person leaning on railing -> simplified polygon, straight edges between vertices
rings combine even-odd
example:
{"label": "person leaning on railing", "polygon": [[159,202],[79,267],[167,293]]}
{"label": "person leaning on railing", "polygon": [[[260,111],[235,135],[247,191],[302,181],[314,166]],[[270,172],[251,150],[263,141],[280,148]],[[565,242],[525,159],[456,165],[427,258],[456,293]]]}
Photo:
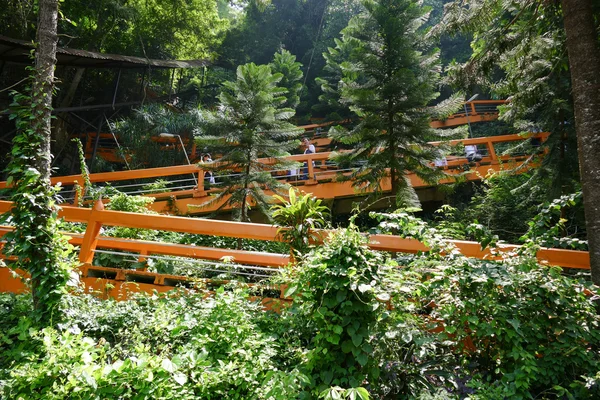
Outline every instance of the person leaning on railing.
{"label": "person leaning on railing", "polygon": [[[205,171],[205,180],[209,182],[207,183],[214,184],[215,184],[215,178],[212,172],[210,171]],[[201,159],[203,164],[206,163],[212,163],[211,155],[207,153],[203,155]]]}
{"label": "person leaning on railing", "polygon": [[[314,154],[316,153],[316,149],[314,145],[310,143],[309,139],[308,138],[304,138],[303,140],[303,144],[305,148],[304,154]],[[303,171],[303,175],[301,179],[305,180],[308,179],[308,164],[306,161],[304,164]],[[315,165],[313,160],[313,167]]]}

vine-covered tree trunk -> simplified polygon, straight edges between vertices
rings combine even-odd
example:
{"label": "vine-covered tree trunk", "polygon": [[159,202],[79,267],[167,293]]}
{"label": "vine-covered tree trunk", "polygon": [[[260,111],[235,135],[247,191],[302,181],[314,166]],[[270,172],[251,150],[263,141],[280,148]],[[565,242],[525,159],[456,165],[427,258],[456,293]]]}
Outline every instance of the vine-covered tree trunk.
{"label": "vine-covered tree trunk", "polygon": [[6,253],[17,258],[14,266],[25,270],[29,273],[34,307],[33,320],[45,325],[53,322],[57,317],[56,312],[69,275],[69,253],[66,240],[58,231],[57,222],[57,210],[50,182],[51,154],[50,149],[52,100],[57,37],[58,0],[39,0],[39,19],[35,63],[30,96],[14,92],[11,118],[15,121],[18,132],[13,141],[12,159],[8,167],[9,175],[8,180],[13,186],[12,200],[14,204],[11,214],[14,231],[5,236],[7,240]]}
{"label": "vine-covered tree trunk", "polygon": [[[37,47],[35,53],[35,74],[32,86],[32,108],[33,118],[31,122],[32,133],[39,138],[39,146],[38,157],[32,161],[34,167],[39,173],[39,180],[38,184],[42,189],[48,190],[50,186],[51,158],[51,125],[52,97],[54,86],[54,74],[56,62],[58,7],[58,0],[39,0],[39,9],[37,39]],[[46,290],[40,288],[45,280],[44,274],[39,273],[39,269],[28,268],[31,275],[31,282],[34,308],[44,316],[46,307],[52,308],[52,302],[43,303],[47,300],[45,294]],[[45,227],[49,224],[48,219],[53,218],[52,211],[52,205],[48,199],[40,205],[41,211],[33,220],[37,225]],[[42,262],[47,259],[49,250],[53,245],[51,236],[45,236],[43,241],[38,243],[37,251],[43,253],[29,262]],[[46,268],[53,269],[53,265],[47,265]],[[54,310],[48,310],[50,315]]]}
{"label": "vine-covered tree trunk", "polygon": [[567,47],[572,83],[581,178],[583,188],[584,204],[592,272],[592,278],[595,284],[600,284],[600,54],[594,22],[592,6],[592,0],[561,0],[565,30],[567,37]]}

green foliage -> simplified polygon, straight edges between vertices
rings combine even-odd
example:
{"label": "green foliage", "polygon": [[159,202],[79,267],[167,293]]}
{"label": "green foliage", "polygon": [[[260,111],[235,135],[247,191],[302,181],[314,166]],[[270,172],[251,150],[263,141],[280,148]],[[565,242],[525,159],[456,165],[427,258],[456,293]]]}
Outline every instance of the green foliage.
{"label": "green foliage", "polygon": [[82,185],[76,184],[75,189],[78,199],[77,207],[83,207],[84,203],[84,197],[86,193],[86,189],[91,191],[92,187],[92,183],[91,183],[85,157],[85,153],[81,141],[77,138],[71,140],[76,144],[80,164],[81,172],[83,180]]}
{"label": "green foliage", "polygon": [[44,138],[35,124],[41,123],[35,113],[40,113],[40,105],[33,102],[32,98],[14,91],[10,117],[15,123],[19,133],[14,137],[11,153],[12,158],[7,169],[8,176],[7,185],[14,185],[11,196],[14,206],[10,213],[2,216],[4,221],[14,227],[13,231],[5,235],[6,244],[3,249],[4,255],[16,257],[13,267],[23,269],[29,273],[34,307],[33,320],[41,324],[50,324],[57,317],[56,310],[65,289],[72,263],[72,249],[65,237],[58,232],[56,197],[57,189],[51,187],[49,179],[43,177],[49,175],[49,171],[41,171],[32,163],[47,155],[43,148]]}
{"label": "green foliage", "polygon": [[373,230],[376,233],[392,234],[407,238],[413,238],[425,244],[430,249],[426,252],[429,257],[435,258],[442,256],[442,252],[449,254],[456,254],[456,250],[453,244],[448,241],[446,236],[436,229],[431,227],[424,221],[414,216],[411,212],[420,211],[420,209],[401,209],[391,213],[383,213],[371,212],[370,216],[376,219],[379,223],[378,227]]}
{"label": "green foliage", "polygon": [[149,214],[148,206],[154,202],[154,199],[150,197],[140,196],[134,196],[128,195],[124,193],[119,193],[110,197],[108,202],[107,209],[114,211],[118,211],[138,213]]}
{"label": "green foliage", "polygon": [[314,230],[325,228],[329,214],[328,208],[321,205],[322,201],[308,194],[301,196],[295,188],[289,188],[288,201],[279,195],[274,196],[281,204],[272,205],[272,216],[274,223],[282,227],[279,231],[282,236],[290,245],[293,250],[301,255],[307,253],[311,245],[311,241],[317,239],[319,235]]}
{"label": "green foliage", "polygon": [[217,11],[217,0],[168,1],[162,0],[135,0],[131,1],[112,0],[91,4],[80,1],[67,2],[61,7],[63,14],[68,18],[62,18],[60,31],[70,36],[70,47],[113,53],[164,59],[191,59],[206,58],[213,54],[214,47],[220,43],[220,35],[228,26],[227,20],[219,18]]}
{"label": "green foliage", "polygon": [[185,151],[190,151],[192,137],[203,120],[202,114],[199,109],[182,110],[158,104],[150,104],[137,109],[128,117],[112,123],[110,127],[118,137],[121,152],[120,157],[126,161],[129,169],[139,169],[153,167],[169,166],[186,163],[186,157],[177,138],[170,146],[157,140],[162,132],[181,137],[183,141],[190,141]]}
{"label": "green foliage", "polygon": [[319,77],[315,80],[322,93],[319,96],[319,103],[313,106],[313,109],[320,114],[324,114],[327,120],[335,121],[339,121],[355,117],[348,104],[341,101],[341,88],[345,81],[348,84],[358,79],[358,73],[350,74],[342,70],[343,63],[351,59],[352,53],[358,48],[358,44],[355,39],[344,34],[341,39],[335,38],[335,47],[328,47],[327,52],[322,54],[326,62]]}
{"label": "green foliage", "polygon": [[298,105],[300,101],[300,93],[302,89],[302,85],[301,80],[303,76],[303,73],[301,69],[302,64],[296,61],[296,57],[283,48],[280,52],[275,53],[273,61],[270,65],[271,69],[274,74],[282,74],[282,78],[278,85],[288,90],[286,96],[287,99],[283,106],[295,109]]}
{"label": "green foliage", "polygon": [[[558,268],[539,267],[528,255],[509,254],[500,262],[472,260],[458,254],[441,233],[406,211],[376,215],[381,222],[379,230],[419,239],[434,250],[411,256],[401,256],[402,269],[385,254],[374,252],[366,247],[366,237],[353,228],[336,232],[281,278],[289,284],[285,294],[295,301],[279,315],[264,312],[260,304],[248,302],[249,292],[234,283],[218,290],[212,298],[205,292],[178,291],[167,296],[142,296],[129,301],[100,300],[89,295],[65,296],[60,310],[62,323],[53,329],[35,330],[29,318],[21,318],[29,305],[29,295],[0,295],[0,398],[55,399],[93,399],[210,398],[279,400],[327,398],[334,399],[432,399],[470,398],[482,400],[512,398],[595,398],[599,396],[600,334],[594,288],[586,282],[564,276]],[[136,207],[123,200],[128,210]],[[561,199],[569,205],[576,199]]]}
{"label": "green foliage", "polygon": [[25,319],[10,321],[0,307],[1,322],[11,322],[0,335],[0,355],[4,361],[0,369],[0,397],[15,399],[157,399],[289,399],[297,396],[303,376],[295,370],[285,366],[285,353],[278,348],[276,335],[277,315],[263,313],[260,305],[246,301],[247,293],[235,289],[231,292],[218,291],[212,299],[200,293],[157,298],[145,297],[123,302],[97,300],[90,296],[67,296],[64,310],[68,321],[56,329],[32,330]]}
{"label": "green foliage", "polygon": [[578,206],[581,210],[582,197],[582,193],[578,192],[569,195],[565,195],[551,202],[546,202],[539,207],[538,213],[532,220],[528,222],[529,228],[526,234],[521,237],[521,241],[525,242],[526,245],[535,249],[539,246],[557,248],[564,248],[576,250],[587,250],[587,241],[578,239],[570,234],[569,229],[573,234],[577,233],[577,226],[569,228],[566,223],[570,222],[565,218],[567,213],[567,209]]}
{"label": "green foliage", "polygon": [[471,220],[477,220],[483,225],[509,242],[515,243],[528,229],[527,221],[535,217],[539,205],[545,197],[544,193],[536,188],[531,188],[526,184],[531,177],[528,173],[516,175],[505,173],[498,173],[490,176],[482,181],[482,185],[477,187],[477,191],[471,199],[471,203],[465,211],[465,218]]}
{"label": "green foliage", "polygon": [[[286,121],[294,115],[293,109],[280,107],[286,100],[286,90],[277,86],[283,74],[272,74],[269,66],[258,66],[252,63],[237,67],[237,81],[224,83],[222,92],[219,96],[220,105],[216,111],[207,115],[203,128],[206,135],[195,139],[201,147],[208,146],[216,154],[222,155],[213,166],[208,165],[204,166],[215,173],[219,182],[224,188],[204,205],[219,204],[220,208],[228,206],[237,211],[236,218],[243,221],[249,221],[248,210],[254,205],[266,215],[269,215],[270,197],[264,192],[268,190],[279,194],[286,186],[275,179],[272,175],[273,171],[284,170],[291,164],[283,159],[287,152],[297,147],[299,130]],[[267,157],[273,160],[271,164],[258,163],[258,157]]]}
{"label": "green foliage", "polygon": [[[455,342],[455,354],[474,380],[470,384],[481,392],[476,398],[528,398],[544,394],[548,396],[560,389],[570,390],[570,386],[577,387],[581,376],[598,368],[598,349],[600,344],[599,319],[592,301],[586,291],[587,284],[562,276],[558,268],[541,267],[522,259],[512,263],[475,262],[466,259],[452,263],[427,281],[421,298],[424,305],[434,299],[436,306],[430,315],[446,327],[442,339]],[[463,346],[471,339],[475,350]],[[593,398],[597,393],[591,392],[582,398]]]}
{"label": "green foliage", "polygon": [[149,192],[150,193],[158,193],[167,192],[168,190],[168,186],[169,182],[167,180],[163,179],[159,179],[157,180],[152,182],[148,184],[143,186],[144,190]]}
{"label": "green foliage", "polygon": [[430,118],[444,109],[452,109],[456,104],[456,98],[442,104],[438,109],[426,107],[430,102],[438,97],[436,86],[439,81],[438,51],[434,49],[423,39],[426,10],[410,0],[370,0],[362,2],[366,11],[352,19],[342,34],[356,47],[349,52],[349,58],[340,65],[344,75],[341,87],[341,101],[346,104],[362,119],[351,132],[338,128],[333,130],[332,137],[346,145],[353,145],[353,151],[336,156],[336,162],[356,168],[351,174],[339,179],[352,180],[354,186],[361,190],[370,189],[376,197],[382,193],[382,182],[387,179],[391,182],[391,191],[398,206],[415,206],[418,200],[406,177],[407,170],[414,172],[422,179],[428,182],[435,182],[444,174],[430,164],[438,156],[438,149],[426,143],[441,138],[429,125]]}
{"label": "green foliage", "polygon": [[[311,108],[317,101],[319,90],[314,78],[323,75],[322,71],[325,61],[321,55],[345,27],[351,17],[359,13],[361,9],[360,0],[309,0],[305,1],[287,0],[273,0],[263,11],[252,2],[245,8],[241,17],[227,33],[219,51],[221,55],[220,60],[230,68],[249,62],[264,64],[271,62],[273,53],[285,48],[303,64],[304,79],[307,89],[303,94],[303,100],[298,106],[298,116],[310,118]],[[325,116],[319,109],[319,116]],[[329,113],[326,109],[323,113]]]}
{"label": "green foliage", "polygon": [[456,377],[454,386],[475,399],[529,398],[533,397],[554,398],[571,394],[579,398],[595,398],[598,388],[588,372],[597,370],[600,360],[598,353],[600,338],[597,327],[600,321],[596,311],[594,290],[589,283],[562,275],[560,268],[541,267],[527,254],[523,255],[495,253],[502,256],[501,262],[483,261],[465,258],[449,246],[438,231],[406,212],[397,212],[392,214],[377,214],[381,230],[420,240],[435,250],[413,256],[401,256],[401,261],[406,269],[422,277],[408,286],[400,286],[394,291],[410,293],[413,304],[420,304],[413,312],[426,314],[431,322],[430,328],[444,326],[444,330],[439,336],[440,343],[448,343],[461,371]]}
{"label": "green foliage", "polygon": [[357,388],[344,389],[338,386],[324,390],[319,396],[319,399],[330,400],[340,400],[344,399],[357,400],[367,400],[371,399],[370,395],[366,389],[361,387]]}
{"label": "green foliage", "polygon": [[331,386],[359,387],[365,379],[377,380],[380,370],[374,355],[376,342],[374,342],[376,325],[385,315],[385,306],[377,299],[389,296],[382,292],[382,274],[391,266],[382,255],[367,249],[365,238],[354,228],[346,230],[335,231],[325,245],[314,249],[299,266],[294,282],[290,286],[285,295],[290,296],[299,291],[294,298],[293,311],[307,318],[310,340],[306,366],[312,375],[311,387],[314,394],[318,395]]}
{"label": "green foliage", "polygon": [[[549,151],[533,174],[528,186],[544,193],[546,199],[555,198],[562,194],[575,191],[578,178],[577,149],[571,90],[571,83],[562,14],[558,2],[542,7],[537,3],[526,0],[509,1],[505,0],[476,0],[472,1],[451,1],[446,6],[443,19],[435,29],[437,33],[457,33],[472,34],[473,39],[471,43],[473,54],[467,62],[452,65],[449,71],[450,79],[455,86],[465,88],[475,84],[491,92],[496,98],[510,98],[510,102],[501,108],[500,119],[510,124],[519,131],[545,131],[553,133],[544,145]],[[594,11],[597,16],[600,11],[597,7]]]}

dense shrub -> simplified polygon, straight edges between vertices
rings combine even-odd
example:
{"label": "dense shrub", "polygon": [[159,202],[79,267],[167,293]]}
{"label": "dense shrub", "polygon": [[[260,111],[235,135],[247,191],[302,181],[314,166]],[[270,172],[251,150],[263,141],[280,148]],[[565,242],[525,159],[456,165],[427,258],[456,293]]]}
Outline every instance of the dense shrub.
{"label": "dense shrub", "polygon": [[[276,315],[247,300],[249,293],[232,284],[214,294],[177,292],[169,296],[143,296],[127,302],[103,301],[89,295],[67,296],[62,307],[62,324],[38,331],[26,316],[31,306],[31,296],[0,295],[0,398],[15,399],[157,399],[317,399],[365,398],[367,394],[374,399],[512,399],[597,398],[600,394],[600,337],[594,290],[588,283],[565,276],[560,269],[539,266],[527,251],[496,261],[468,259],[459,254],[442,233],[406,212],[375,215],[381,221],[378,230],[420,239],[432,250],[414,255],[396,256],[396,263],[387,254],[371,251],[366,244],[366,237],[353,228],[335,231],[322,246],[315,247],[278,279],[290,285],[285,294],[294,298],[293,306]],[[494,245],[495,239],[483,238],[485,244]],[[535,249],[536,241],[526,247]]]}
{"label": "dense shrub", "polygon": [[331,236],[325,246],[315,248],[300,265],[296,279],[286,293],[290,295],[301,289],[302,293],[295,297],[294,307],[298,308],[297,313],[306,316],[312,338],[309,344],[308,369],[312,374],[312,385],[318,394],[330,386],[359,387],[365,379],[377,379],[379,375],[379,368],[373,358],[375,330],[378,320],[384,317],[385,305],[378,301],[378,296],[383,296],[381,282],[385,264],[383,256],[368,249],[362,236],[355,229],[337,231]]}
{"label": "dense shrub", "polygon": [[584,397],[591,398],[600,395],[597,387],[585,388],[582,376],[595,373],[599,367],[600,321],[586,284],[561,275],[560,269],[538,266],[533,261],[521,260],[509,263],[486,262],[458,259],[425,283],[422,298],[424,303],[434,302],[436,306],[430,314],[446,327],[441,339],[453,340],[463,378],[472,379],[469,385],[476,389],[477,398],[485,399],[524,398],[540,396],[544,398],[554,397],[570,391],[581,394],[588,392]]}
{"label": "dense shrub", "polygon": [[[212,298],[206,298],[204,293],[160,298],[143,297],[135,301],[118,302],[97,300],[89,296],[69,297],[66,310],[69,322],[55,329],[49,328],[39,331],[31,330],[26,318],[14,324],[0,336],[0,356],[3,362],[0,371],[0,397],[10,399],[103,399],[110,398],[133,399],[218,399],[287,399],[296,397],[302,377],[295,369],[281,370],[274,361],[280,359],[276,333],[277,317],[263,312],[259,305],[246,301],[246,293],[236,291],[231,292],[221,291]],[[1,309],[3,320],[11,321]]]}

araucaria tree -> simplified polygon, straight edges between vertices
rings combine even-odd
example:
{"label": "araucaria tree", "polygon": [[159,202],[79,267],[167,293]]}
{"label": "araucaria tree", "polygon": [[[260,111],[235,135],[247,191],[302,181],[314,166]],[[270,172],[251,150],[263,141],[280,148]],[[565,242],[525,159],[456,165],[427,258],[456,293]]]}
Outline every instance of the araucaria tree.
{"label": "araucaria tree", "polygon": [[[591,0],[563,0],[555,2],[538,2],[526,0],[455,0],[446,4],[444,16],[437,29],[443,32],[458,32],[470,33],[477,39],[473,42],[474,54],[468,62],[454,67],[455,84],[463,86],[474,83],[491,88],[496,95],[510,96],[511,100],[500,117],[523,130],[541,128],[552,133],[545,145],[550,149],[542,166],[533,174],[530,184],[524,187],[530,192],[543,190],[550,198],[576,191],[580,180],[583,192],[587,234],[589,243],[592,279],[596,284],[600,284],[600,165],[598,133],[600,126],[600,46],[598,36],[600,25],[600,4]],[[496,82],[498,67],[502,69],[502,81]]]}
{"label": "araucaria tree", "polygon": [[296,56],[292,55],[289,51],[283,49],[279,52],[275,53],[274,58],[270,66],[274,74],[281,73],[282,77],[278,85],[279,86],[287,89],[285,106],[295,109],[300,102],[300,94],[303,86],[301,81],[303,76],[303,73],[301,69],[302,64],[296,61]]}
{"label": "araucaria tree", "polygon": [[350,109],[348,104],[343,104],[340,100],[341,96],[341,92],[340,88],[344,80],[351,81],[356,80],[356,76],[342,69],[342,64],[350,58],[352,53],[357,47],[354,39],[346,35],[340,39],[334,39],[336,47],[329,47],[327,52],[323,53],[326,64],[323,68],[321,75],[314,80],[320,87],[322,93],[318,98],[320,102],[312,107],[315,111],[325,114],[327,120],[336,121],[340,121],[354,117],[354,113]]}
{"label": "araucaria tree", "polygon": [[[272,172],[277,170],[281,171],[290,165],[282,158],[292,149],[299,146],[298,138],[300,130],[287,121],[294,113],[293,109],[281,107],[286,101],[286,89],[276,86],[283,76],[279,74],[272,74],[270,66],[251,63],[237,67],[237,81],[223,83],[224,87],[219,96],[220,103],[216,111],[207,115],[206,122],[203,126],[204,136],[197,138],[198,143],[209,148],[216,154],[222,155],[213,166],[206,166],[212,170],[223,190],[204,205],[217,203],[222,207],[228,206],[236,211],[236,220],[249,221],[248,213],[251,206],[255,206],[268,216],[271,198],[270,193],[283,193],[287,186],[273,177]],[[260,162],[261,157],[269,159],[269,162]]]}
{"label": "araucaria tree", "polygon": [[426,142],[437,139],[437,133],[429,127],[430,117],[455,103],[454,99],[437,108],[426,107],[437,97],[436,86],[439,80],[438,50],[431,48],[425,40],[423,26],[426,10],[410,0],[366,0],[362,3],[366,11],[352,19],[343,32],[346,41],[351,40],[358,46],[349,55],[349,59],[341,65],[346,77],[352,75],[359,77],[356,81],[344,80],[341,87],[341,101],[347,103],[362,120],[351,132],[335,130],[332,135],[337,140],[354,146],[354,150],[338,156],[338,161],[356,166],[351,178],[357,188],[366,189],[380,195],[386,181],[391,184],[391,191],[398,205],[416,204],[416,196],[407,178],[406,171],[414,172],[425,181],[435,181],[443,174],[429,163],[438,156],[437,150]]}

